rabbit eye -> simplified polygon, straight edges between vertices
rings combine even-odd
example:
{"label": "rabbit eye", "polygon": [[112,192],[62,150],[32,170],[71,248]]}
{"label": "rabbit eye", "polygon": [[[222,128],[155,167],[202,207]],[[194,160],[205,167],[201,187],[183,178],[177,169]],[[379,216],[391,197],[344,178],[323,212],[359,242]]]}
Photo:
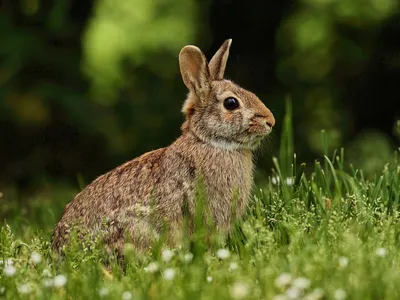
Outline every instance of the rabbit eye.
{"label": "rabbit eye", "polygon": [[223,105],[224,103],[224,107],[228,110],[233,110],[239,107],[239,102],[236,98],[232,97],[229,97],[225,99]]}

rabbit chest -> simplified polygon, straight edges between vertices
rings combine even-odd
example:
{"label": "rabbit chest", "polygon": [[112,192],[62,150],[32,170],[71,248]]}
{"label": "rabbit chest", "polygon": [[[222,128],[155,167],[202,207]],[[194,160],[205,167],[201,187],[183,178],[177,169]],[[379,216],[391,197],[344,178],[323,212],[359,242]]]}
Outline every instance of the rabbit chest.
{"label": "rabbit chest", "polygon": [[203,181],[206,194],[206,198],[208,209],[218,228],[224,229],[228,229],[232,222],[233,218],[237,218],[242,216],[250,200],[253,181],[253,165],[251,152],[246,150],[227,151],[218,149],[210,151],[205,150],[203,155],[199,155],[196,162],[197,172],[201,177]]}

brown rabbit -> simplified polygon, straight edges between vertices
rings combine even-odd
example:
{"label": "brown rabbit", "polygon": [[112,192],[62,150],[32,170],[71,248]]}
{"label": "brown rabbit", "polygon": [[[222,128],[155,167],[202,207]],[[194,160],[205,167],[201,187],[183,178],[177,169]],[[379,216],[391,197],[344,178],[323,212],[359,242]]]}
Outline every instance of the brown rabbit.
{"label": "brown rabbit", "polygon": [[254,94],[223,78],[232,40],[226,40],[207,66],[206,57],[199,48],[190,45],[183,48],[179,55],[180,72],[189,92],[182,110],[186,118],[182,126],[182,135],[168,147],[149,152],[120,166],[96,179],[78,194],[72,202],[67,205],[53,235],[52,247],[58,251],[67,243],[70,230],[75,223],[79,229],[93,235],[104,234],[105,243],[109,248],[120,252],[123,248],[127,236],[137,250],[147,250],[158,233],[165,229],[171,245],[179,240],[179,234],[185,211],[193,217],[196,205],[195,188],[198,177],[202,179],[206,195],[205,210],[220,232],[229,232],[234,218],[240,218],[248,205],[250,199],[253,182],[253,161],[252,152],[262,139],[270,133],[275,123],[273,114]]}

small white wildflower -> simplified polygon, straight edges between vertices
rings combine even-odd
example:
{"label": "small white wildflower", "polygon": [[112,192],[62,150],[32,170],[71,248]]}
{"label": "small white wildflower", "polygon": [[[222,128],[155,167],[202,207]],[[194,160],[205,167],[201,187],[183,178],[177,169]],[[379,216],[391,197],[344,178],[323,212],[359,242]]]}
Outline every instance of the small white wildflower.
{"label": "small white wildflower", "polygon": [[32,287],[30,285],[26,284],[22,284],[18,286],[17,285],[17,289],[20,294],[27,294],[31,292],[32,291]]}
{"label": "small white wildflower", "polygon": [[340,268],[344,268],[347,267],[348,263],[349,263],[349,259],[347,257],[341,256],[341,258],[340,256],[338,260],[339,262],[339,266]]}
{"label": "small white wildflower", "polygon": [[185,263],[186,262],[191,262],[193,258],[193,254],[189,252],[190,253],[186,253],[184,256]]}
{"label": "small white wildflower", "polygon": [[235,262],[231,262],[229,266],[229,270],[232,271],[237,269],[238,268],[238,264]]}
{"label": "small white wildflower", "polygon": [[61,274],[62,275],[59,275],[55,276],[54,281],[54,286],[57,287],[63,287],[67,282],[67,278],[66,276]]}
{"label": "small white wildflower", "polygon": [[242,299],[248,296],[249,292],[249,288],[248,285],[242,282],[237,282],[233,284],[230,290],[231,295],[233,299]]}
{"label": "small white wildflower", "polygon": [[287,177],[289,178],[285,178],[287,179],[285,180],[287,185],[290,186],[292,186],[294,183],[294,178],[292,177]]}
{"label": "small white wildflower", "polygon": [[104,297],[108,295],[109,294],[109,290],[105,287],[101,287],[99,290],[99,292],[98,292],[100,297]]}
{"label": "small white wildflower", "polygon": [[4,269],[4,275],[8,277],[12,277],[16,272],[16,268],[12,265],[6,265]]}
{"label": "small white wildflower", "polygon": [[41,254],[35,251],[31,253],[31,261],[35,264],[39,264],[41,262],[42,258]]}
{"label": "small white wildflower", "polygon": [[280,180],[280,179],[277,175],[276,177],[272,177],[271,180],[272,184],[277,185],[279,184]]}
{"label": "small white wildflower", "polygon": [[0,287],[0,294],[4,294],[5,292],[5,287]]}
{"label": "small white wildflower", "polygon": [[303,290],[308,288],[310,285],[310,280],[304,277],[300,277],[295,279],[294,278],[293,285],[294,286],[298,288]]}
{"label": "small white wildflower", "polygon": [[42,276],[49,277],[53,276],[51,275],[51,271],[47,268],[45,268],[44,270],[43,268],[42,275]]}
{"label": "small white wildflower", "polygon": [[222,260],[226,259],[230,257],[230,253],[229,250],[225,249],[219,249],[218,251],[217,249],[217,254],[218,258],[222,259]]}
{"label": "small white wildflower", "polygon": [[286,292],[286,297],[287,295],[288,299],[296,299],[300,297],[302,293],[302,290],[299,288],[294,286],[289,288],[288,288]]}
{"label": "small white wildflower", "polygon": [[291,283],[292,279],[292,275],[288,273],[282,273],[275,279],[275,283],[274,281],[276,287],[281,288],[288,286]]}
{"label": "small white wildflower", "polygon": [[128,291],[124,291],[126,292],[123,292],[122,297],[123,300],[130,300],[132,297],[132,293]]}
{"label": "small white wildflower", "polygon": [[175,276],[176,272],[175,270],[171,268],[168,268],[164,270],[163,275],[164,279],[167,280],[172,280]]}
{"label": "small white wildflower", "polygon": [[164,262],[169,262],[172,258],[174,256],[174,252],[168,249],[164,249],[162,252],[162,258]]}
{"label": "small white wildflower", "polygon": [[154,273],[158,271],[159,267],[159,266],[157,262],[150,262],[148,266],[144,268],[144,270],[145,272]]}
{"label": "small white wildflower", "polygon": [[381,247],[382,248],[378,248],[376,251],[376,255],[382,257],[386,256],[386,251],[387,253],[386,249]]}
{"label": "small white wildflower", "polygon": [[208,276],[207,277],[207,282],[212,282],[213,278],[214,277]]}
{"label": "small white wildflower", "polygon": [[338,300],[342,300],[346,299],[347,295],[347,294],[343,289],[339,289],[335,291],[334,295],[334,299]]}
{"label": "small white wildflower", "polygon": [[54,286],[54,283],[53,279],[49,278],[46,278],[42,280],[42,283],[43,287],[48,288],[50,288]]}
{"label": "small white wildflower", "polygon": [[288,299],[286,295],[282,294],[278,294],[274,296],[273,299],[274,300],[286,300]]}

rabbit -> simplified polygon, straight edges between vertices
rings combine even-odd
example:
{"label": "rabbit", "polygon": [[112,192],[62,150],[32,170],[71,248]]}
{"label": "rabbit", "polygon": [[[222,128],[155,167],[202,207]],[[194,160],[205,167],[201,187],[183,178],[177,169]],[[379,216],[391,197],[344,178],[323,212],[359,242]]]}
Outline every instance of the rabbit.
{"label": "rabbit", "polygon": [[122,165],[96,179],[79,193],[65,208],[52,236],[52,249],[59,251],[68,244],[70,232],[74,225],[81,231],[94,236],[102,234],[107,248],[121,253],[127,240],[139,251],[148,251],[161,232],[166,232],[166,244],[177,245],[182,238],[182,229],[185,212],[191,219],[195,216],[196,198],[196,183],[202,178],[206,199],[203,207],[218,232],[229,233],[234,220],[240,220],[249,204],[252,190],[254,165],[252,152],[271,131],[275,123],[274,116],[258,97],[229,80],[223,79],[232,39],[227,39],[208,63],[205,56],[198,47],[191,45],[184,46],[179,53],[179,65],[183,81],[189,91],[182,109],[185,119],[181,128],[182,134],[170,146],[149,152]]}

